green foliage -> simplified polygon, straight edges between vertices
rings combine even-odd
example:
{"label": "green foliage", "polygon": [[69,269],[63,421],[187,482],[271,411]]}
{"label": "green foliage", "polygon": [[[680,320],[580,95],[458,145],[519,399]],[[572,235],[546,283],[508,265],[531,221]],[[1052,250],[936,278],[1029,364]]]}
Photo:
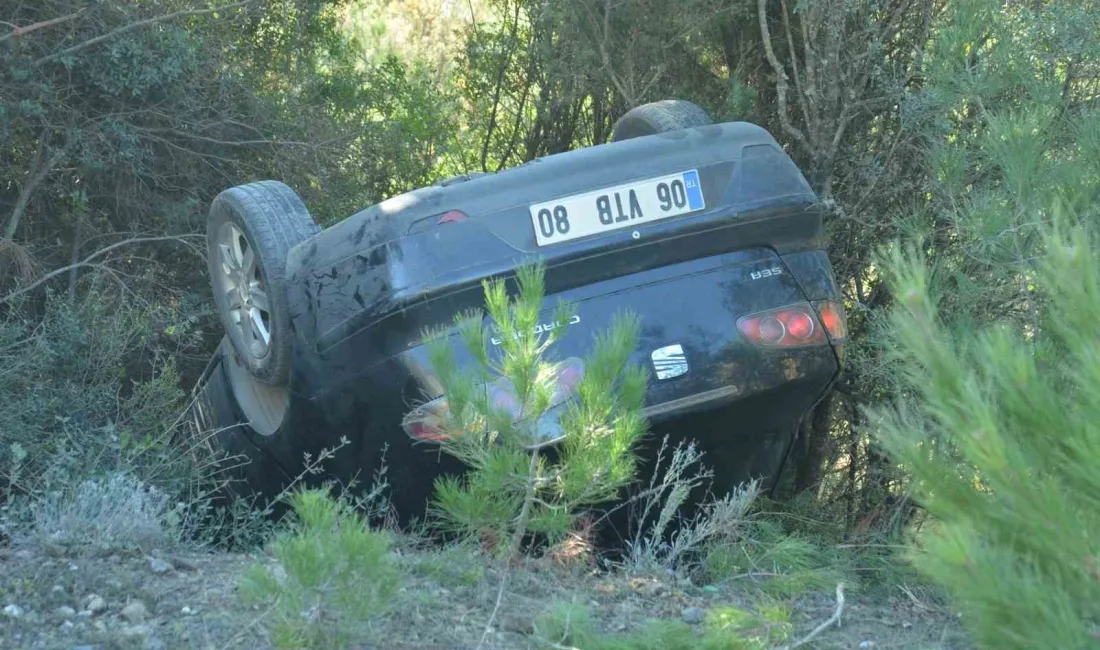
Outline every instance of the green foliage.
{"label": "green foliage", "polygon": [[609,635],[600,633],[595,627],[587,607],[576,603],[559,602],[548,612],[538,617],[535,624],[537,637],[545,643],[588,650],[764,650],[775,646],[789,638],[792,631],[789,621],[789,612],[783,607],[765,604],[757,613],[730,607],[722,607],[708,611],[701,631],[681,621],[652,620],[640,631],[628,634]]}
{"label": "green foliage", "polygon": [[[40,496],[53,491],[65,491],[87,478],[114,471],[134,472],[138,478],[154,481],[170,492],[186,491],[195,475],[193,460],[186,444],[174,439],[176,420],[184,405],[174,355],[193,346],[187,317],[178,312],[123,303],[112,305],[95,293],[75,303],[59,296],[48,297],[40,326],[32,327],[19,311],[0,321],[0,391],[5,405],[0,412],[0,472],[7,475],[12,494]],[[174,334],[166,334],[166,328],[174,326]]]}
{"label": "green foliage", "polygon": [[301,490],[289,498],[296,519],[291,526],[277,535],[271,544],[272,554],[278,562],[278,570],[255,564],[242,580],[241,589],[248,599],[271,606],[270,630],[272,643],[279,648],[344,648],[356,630],[386,611],[389,601],[400,584],[400,573],[390,558],[390,540],[386,534],[372,530],[347,501],[332,498],[327,490]]}
{"label": "green foliage", "polygon": [[[466,463],[472,470],[462,477],[444,477],[437,482],[435,509],[446,524],[469,535],[491,534],[510,542],[510,554],[516,554],[527,529],[556,536],[566,532],[581,508],[609,500],[634,476],[633,447],[646,430],[641,408],[647,379],[643,370],[627,364],[636,344],[638,322],[624,315],[595,338],[593,350],[584,361],[583,378],[576,386],[576,400],[556,392],[569,367],[548,357],[561,326],[542,333],[543,267],[526,265],[518,273],[518,296],[510,300],[504,280],[484,283],[487,310],[495,325],[490,332],[479,313],[460,315],[456,320],[457,335],[447,329],[430,335],[430,355],[448,402],[440,423],[444,433],[442,449]],[[472,362],[460,365],[450,339],[459,336]],[[568,323],[569,307],[559,306],[553,322]],[[553,453],[543,450],[553,444]]]}
{"label": "green foliage", "polygon": [[1096,235],[1084,226],[1067,226],[1064,214],[1056,211],[1055,226],[1042,228],[1043,258],[1035,270],[1034,282],[1043,295],[1039,329],[1025,337],[1003,326],[971,331],[949,329],[939,318],[937,306],[929,291],[930,275],[920,254],[895,252],[888,262],[895,273],[894,286],[903,301],[892,318],[905,371],[901,380],[913,399],[881,414],[885,444],[912,473],[918,497],[939,522],[918,558],[918,566],[951,589],[981,645],[988,648],[1094,648],[1100,625],[1100,574],[1097,570],[1096,540],[1100,530],[1100,471],[1099,399],[1100,341],[1094,319],[1100,316],[1100,271]]}

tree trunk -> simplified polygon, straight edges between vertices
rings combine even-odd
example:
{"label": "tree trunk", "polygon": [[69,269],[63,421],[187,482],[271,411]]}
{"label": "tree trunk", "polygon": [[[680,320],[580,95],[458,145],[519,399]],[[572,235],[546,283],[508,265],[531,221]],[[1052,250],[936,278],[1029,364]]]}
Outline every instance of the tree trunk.
{"label": "tree trunk", "polygon": [[824,474],[825,464],[825,454],[830,433],[832,420],[831,414],[834,394],[831,390],[810,413],[801,425],[795,479],[795,496],[809,490],[818,487]]}

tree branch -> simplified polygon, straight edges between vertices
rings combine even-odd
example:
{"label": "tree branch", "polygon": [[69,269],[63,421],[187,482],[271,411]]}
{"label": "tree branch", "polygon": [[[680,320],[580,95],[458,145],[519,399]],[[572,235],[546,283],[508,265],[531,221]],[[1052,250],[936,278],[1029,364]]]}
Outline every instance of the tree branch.
{"label": "tree branch", "polygon": [[490,142],[497,125],[497,117],[500,105],[501,95],[503,90],[504,78],[516,48],[516,36],[518,32],[518,28],[521,6],[517,1],[515,11],[515,15],[509,37],[511,44],[507,54],[501,62],[498,71],[494,90],[492,107],[486,132],[483,141],[480,160],[482,171],[488,172],[488,153]]}
{"label": "tree branch", "polygon": [[20,38],[32,32],[57,25],[74,19],[80,16],[86,9],[80,9],[74,13],[48,20],[39,22],[24,26],[15,26],[12,31],[0,37],[0,43],[4,42],[11,38]]}
{"label": "tree branch", "polygon": [[203,15],[238,8],[255,3],[258,0],[242,0],[238,2],[211,8],[191,10],[184,10],[140,20],[117,28],[101,35],[74,45],[56,53],[35,60],[31,65],[35,67],[49,63],[124,33],[153,24],[183,17]]}
{"label": "tree branch", "polygon": [[776,75],[777,100],[778,104],[780,121],[784,131],[802,145],[812,157],[813,151],[804,133],[790,122],[786,95],[788,88],[787,75],[782,65],[776,56],[771,44],[771,37],[767,23],[766,4],[767,0],[758,0],[757,4],[759,24],[766,57]]}
{"label": "tree branch", "polygon": [[162,241],[173,241],[185,243],[187,239],[203,237],[199,235],[178,235],[176,236],[136,237],[120,241],[96,251],[79,262],[56,269],[44,275],[34,282],[24,287],[11,292],[0,299],[0,304],[6,303],[21,295],[31,291],[49,280],[62,275],[75,269],[88,267],[103,268],[103,263],[93,261],[97,258],[101,257],[114,250],[130,244],[147,243]]}
{"label": "tree branch", "polygon": [[28,205],[31,197],[40,184],[47,178],[49,174],[64,156],[67,150],[63,147],[55,152],[44,165],[42,161],[46,147],[45,141],[41,139],[39,147],[31,161],[30,176],[18,195],[16,203],[5,227],[2,238],[12,240]]}

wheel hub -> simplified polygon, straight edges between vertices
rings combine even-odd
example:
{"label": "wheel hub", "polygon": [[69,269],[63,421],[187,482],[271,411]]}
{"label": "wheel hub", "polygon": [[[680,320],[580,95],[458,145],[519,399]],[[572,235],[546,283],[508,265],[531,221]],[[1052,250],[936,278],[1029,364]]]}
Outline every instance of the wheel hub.
{"label": "wheel hub", "polygon": [[217,284],[224,299],[232,336],[239,338],[243,343],[242,348],[256,358],[264,357],[271,346],[271,319],[269,298],[263,279],[262,270],[254,251],[243,232],[235,224],[225,223],[219,232],[217,253],[221,270]]}

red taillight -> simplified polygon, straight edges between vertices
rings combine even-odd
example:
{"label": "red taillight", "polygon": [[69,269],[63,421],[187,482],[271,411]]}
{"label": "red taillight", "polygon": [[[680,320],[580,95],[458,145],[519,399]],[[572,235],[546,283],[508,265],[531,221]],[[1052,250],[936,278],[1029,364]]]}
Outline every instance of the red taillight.
{"label": "red taillight", "polygon": [[786,325],[786,329],[791,336],[800,341],[805,341],[809,340],[816,330],[814,319],[807,313],[798,312],[789,316]]}
{"label": "red taillight", "polygon": [[437,220],[437,225],[442,224],[463,221],[467,219],[467,215],[466,215],[460,211],[453,210],[445,213]]}
{"label": "red taillight", "polygon": [[827,343],[826,329],[821,327],[813,308],[807,304],[786,307],[744,317],[737,321],[737,327],[749,340],[758,345],[769,347],[790,347],[812,345]]}
{"label": "red taillight", "polygon": [[842,302],[834,301],[822,301],[814,304],[820,316],[821,322],[828,334],[830,339],[834,343],[844,342],[847,338],[846,315]]}
{"label": "red taillight", "polygon": [[847,337],[845,313],[841,303],[833,301],[821,301],[813,305],[805,304],[781,308],[744,317],[737,321],[738,330],[755,344],[768,347],[790,347],[821,344],[831,342],[835,344],[843,342]]}
{"label": "red taillight", "polygon": [[[554,394],[551,399],[551,407],[536,421],[531,424],[529,430],[532,445],[542,445],[551,443],[561,438],[562,432],[559,420],[567,402],[572,399],[584,375],[584,362],[577,358],[570,358],[558,364],[554,378]],[[427,442],[444,440],[453,433],[446,430],[446,418],[449,406],[444,395],[416,408],[406,416],[402,426],[407,434],[414,439]],[[485,386],[490,406],[511,415],[515,425],[526,420],[520,401],[511,383],[503,377]]]}

